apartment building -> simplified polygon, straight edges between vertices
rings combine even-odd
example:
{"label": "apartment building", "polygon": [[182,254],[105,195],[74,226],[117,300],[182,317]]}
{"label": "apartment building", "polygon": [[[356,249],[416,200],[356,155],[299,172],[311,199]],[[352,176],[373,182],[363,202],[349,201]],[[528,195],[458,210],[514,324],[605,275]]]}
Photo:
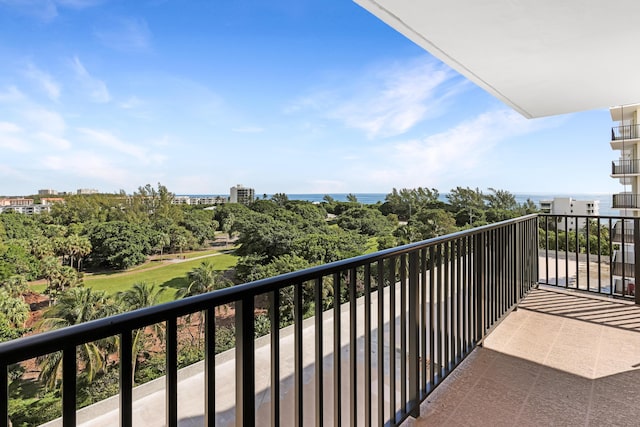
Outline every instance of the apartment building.
{"label": "apartment building", "polygon": [[[541,212],[549,214],[562,215],[595,216],[599,215],[599,200],[577,200],[570,197],[557,197],[551,200],[542,200],[539,202]],[[577,228],[580,229],[585,226],[587,219],[585,218],[572,218],[567,221],[566,227],[569,231],[573,231]],[[565,230],[565,222],[558,223],[557,229],[561,230]]]}
{"label": "apartment building", "polygon": [[230,188],[230,196],[229,203],[237,203],[248,204],[253,202],[255,196],[255,192],[253,188],[244,187],[243,185],[239,184]]}

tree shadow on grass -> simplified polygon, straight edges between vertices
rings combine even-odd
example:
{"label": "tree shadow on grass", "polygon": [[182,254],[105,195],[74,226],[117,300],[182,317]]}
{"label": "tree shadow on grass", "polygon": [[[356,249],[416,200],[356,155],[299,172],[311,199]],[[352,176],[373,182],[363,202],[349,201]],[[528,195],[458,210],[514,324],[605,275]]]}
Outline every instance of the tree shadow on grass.
{"label": "tree shadow on grass", "polygon": [[181,289],[186,289],[189,285],[188,278],[185,276],[181,277],[177,277],[167,281],[159,285],[160,289],[164,292],[174,293]]}

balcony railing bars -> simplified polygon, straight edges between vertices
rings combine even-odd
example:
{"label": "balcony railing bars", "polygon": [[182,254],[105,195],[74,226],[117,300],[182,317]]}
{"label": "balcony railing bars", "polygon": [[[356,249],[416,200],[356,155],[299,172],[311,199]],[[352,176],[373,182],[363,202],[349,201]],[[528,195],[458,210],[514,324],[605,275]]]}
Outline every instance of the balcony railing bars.
{"label": "balcony railing bars", "polygon": [[612,127],[611,133],[611,137],[612,141],[630,139],[640,138],[640,125],[636,124],[631,125],[625,125],[616,127]]}
{"label": "balcony railing bars", "polygon": [[[67,427],[76,425],[76,405],[77,347],[106,337],[119,337],[120,395],[120,426],[132,425],[132,334],[134,330],[161,322],[166,322],[166,425],[175,427],[178,423],[177,354],[177,319],[188,314],[205,311],[204,424],[215,425],[216,403],[215,353],[216,307],[234,302],[236,315],[235,378],[235,424],[249,426],[256,424],[255,297],[267,295],[272,307],[279,307],[284,291],[293,289],[295,371],[294,380],[295,411],[293,420],[284,420],[279,399],[270,399],[271,425],[303,425],[304,411],[313,411],[316,424],[341,424],[341,419],[348,420],[350,425],[397,425],[411,415],[418,416],[420,404],[461,362],[538,281],[538,216],[530,215],[524,217],[250,283],[11,341],[0,344],[0,425],[8,423],[8,370],[11,365],[54,352],[63,351],[62,424]],[[270,356],[271,396],[280,396],[280,310],[270,310],[271,343]],[[303,405],[303,347],[314,346],[315,406]],[[317,308],[333,303],[328,313],[315,312],[315,339],[303,342],[302,330],[305,298],[311,299]],[[323,390],[323,335],[333,333],[333,390]],[[341,313],[349,310],[348,363],[343,360],[344,335],[341,331]],[[334,331],[323,331],[323,321],[332,312]],[[333,296],[323,297],[323,284],[332,283]],[[357,369],[359,348],[364,350],[364,369]],[[335,420],[328,420],[323,409],[332,405]],[[364,301],[363,316],[357,315],[356,299]],[[313,297],[305,296],[303,284],[313,288]],[[364,328],[364,339],[358,339],[357,328]],[[364,384],[363,391],[356,384]]]}
{"label": "balcony railing bars", "polygon": [[627,160],[620,160],[612,163],[612,175],[636,174],[640,174],[640,159],[629,159]]}
{"label": "balcony railing bars", "polygon": [[635,209],[640,209],[640,194],[622,193],[613,195],[612,203],[612,207],[616,209],[622,209],[626,208]]}
{"label": "balcony railing bars", "polygon": [[565,215],[540,214],[540,284],[585,291],[633,300],[640,305],[640,293],[635,292],[635,278],[640,277],[640,251],[634,249],[640,247],[640,217]]}

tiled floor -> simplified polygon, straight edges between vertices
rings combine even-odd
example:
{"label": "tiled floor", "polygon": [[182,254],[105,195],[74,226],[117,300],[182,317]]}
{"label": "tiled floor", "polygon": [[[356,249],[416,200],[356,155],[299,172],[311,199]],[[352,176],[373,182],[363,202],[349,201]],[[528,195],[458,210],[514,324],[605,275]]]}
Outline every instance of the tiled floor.
{"label": "tiled floor", "polygon": [[621,301],[543,288],[531,292],[521,304],[519,309],[508,316],[485,341],[484,347],[476,349],[467,359],[422,405],[420,418],[410,424],[418,426],[634,426],[640,426],[640,311],[640,307]]}

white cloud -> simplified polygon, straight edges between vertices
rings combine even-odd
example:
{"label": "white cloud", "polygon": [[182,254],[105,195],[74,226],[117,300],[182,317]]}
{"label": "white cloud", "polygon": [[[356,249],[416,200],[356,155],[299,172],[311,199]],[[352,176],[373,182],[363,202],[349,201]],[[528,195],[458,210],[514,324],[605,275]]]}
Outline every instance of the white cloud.
{"label": "white cloud", "polygon": [[97,103],[105,103],[109,102],[111,98],[106,85],[103,81],[92,76],[86,69],[77,56],[75,56],[72,62],[72,66],[77,78],[81,84],[88,93],[91,100]]}
{"label": "white cloud", "polygon": [[79,151],[66,154],[64,156],[54,155],[44,157],[41,162],[43,168],[53,171],[86,178],[96,178],[116,186],[122,187],[129,186],[131,182],[131,176],[128,171],[114,165],[110,159],[100,154],[84,151]]}
{"label": "white cloud", "polygon": [[410,187],[419,185],[433,187],[438,187],[449,183],[451,179],[457,180],[466,179],[471,175],[481,173],[494,146],[504,140],[535,131],[554,124],[553,120],[528,120],[510,109],[483,113],[448,130],[422,139],[415,139],[377,146],[377,151],[385,156],[384,164],[379,167],[371,168],[367,171],[362,171],[370,182],[388,187]]}
{"label": "white cloud", "polygon": [[14,123],[8,122],[0,122],[0,148],[22,153],[29,152],[31,148],[30,144],[25,140],[22,128]]}
{"label": "white cloud", "polygon": [[78,132],[91,142],[124,154],[132,157],[144,164],[154,163],[159,164],[163,163],[166,159],[166,156],[156,153],[152,153],[146,148],[125,142],[114,135],[107,131],[84,128],[79,128]]}
{"label": "white cloud", "polygon": [[17,87],[13,86],[9,86],[4,92],[0,92],[0,102],[7,103],[11,103],[21,101],[25,99],[24,95]]}
{"label": "white cloud", "polygon": [[25,75],[44,91],[49,98],[55,101],[60,97],[60,85],[47,73],[41,70],[34,65],[29,63],[25,72]]}
{"label": "white cloud", "polygon": [[22,113],[23,118],[29,123],[29,127],[33,129],[37,129],[45,132],[60,135],[64,133],[66,129],[66,124],[64,118],[59,113],[36,106],[32,106],[28,107],[24,107]]}
{"label": "white cloud", "polygon": [[425,119],[441,114],[443,101],[459,92],[464,83],[454,81],[457,75],[447,67],[436,61],[420,59],[390,66],[381,67],[335,85],[333,89],[317,91],[288,107],[284,112],[293,113],[307,109],[317,110],[327,118],[341,122],[347,127],[361,130],[370,138],[387,137],[403,134]]}
{"label": "white cloud", "polygon": [[102,0],[0,0],[0,5],[4,4],[23,14],[34,17],[45,22],[49,22],[55,19],[59,14],[59,7],[68,8],[81,9],[94,6],[102,2]]}
{"label": "white cloud", "polygon": [[135,96],[132,96],[125,101],[120,103],[119,106],[124,109],[132,109],[137,108],[144,104],[142,100]]}
{"label": "white cloud", "polygon": [[56,150],[66,150],[70,149],[72,145],[67,139],[54,135],[44,132],[39,132],[34,135],[35,139],[40,141],[44,143],[48,147],[50,147]]}
{"label": "white cloud", "polygon": [[96,30],[94,34],[103,45],[114,49],[124,51],[141,51],[146,50],[150,47],[152,34],[148,27],[147,22],[143,19],[128,18],[121,19],[111,24],[111,29]]}

